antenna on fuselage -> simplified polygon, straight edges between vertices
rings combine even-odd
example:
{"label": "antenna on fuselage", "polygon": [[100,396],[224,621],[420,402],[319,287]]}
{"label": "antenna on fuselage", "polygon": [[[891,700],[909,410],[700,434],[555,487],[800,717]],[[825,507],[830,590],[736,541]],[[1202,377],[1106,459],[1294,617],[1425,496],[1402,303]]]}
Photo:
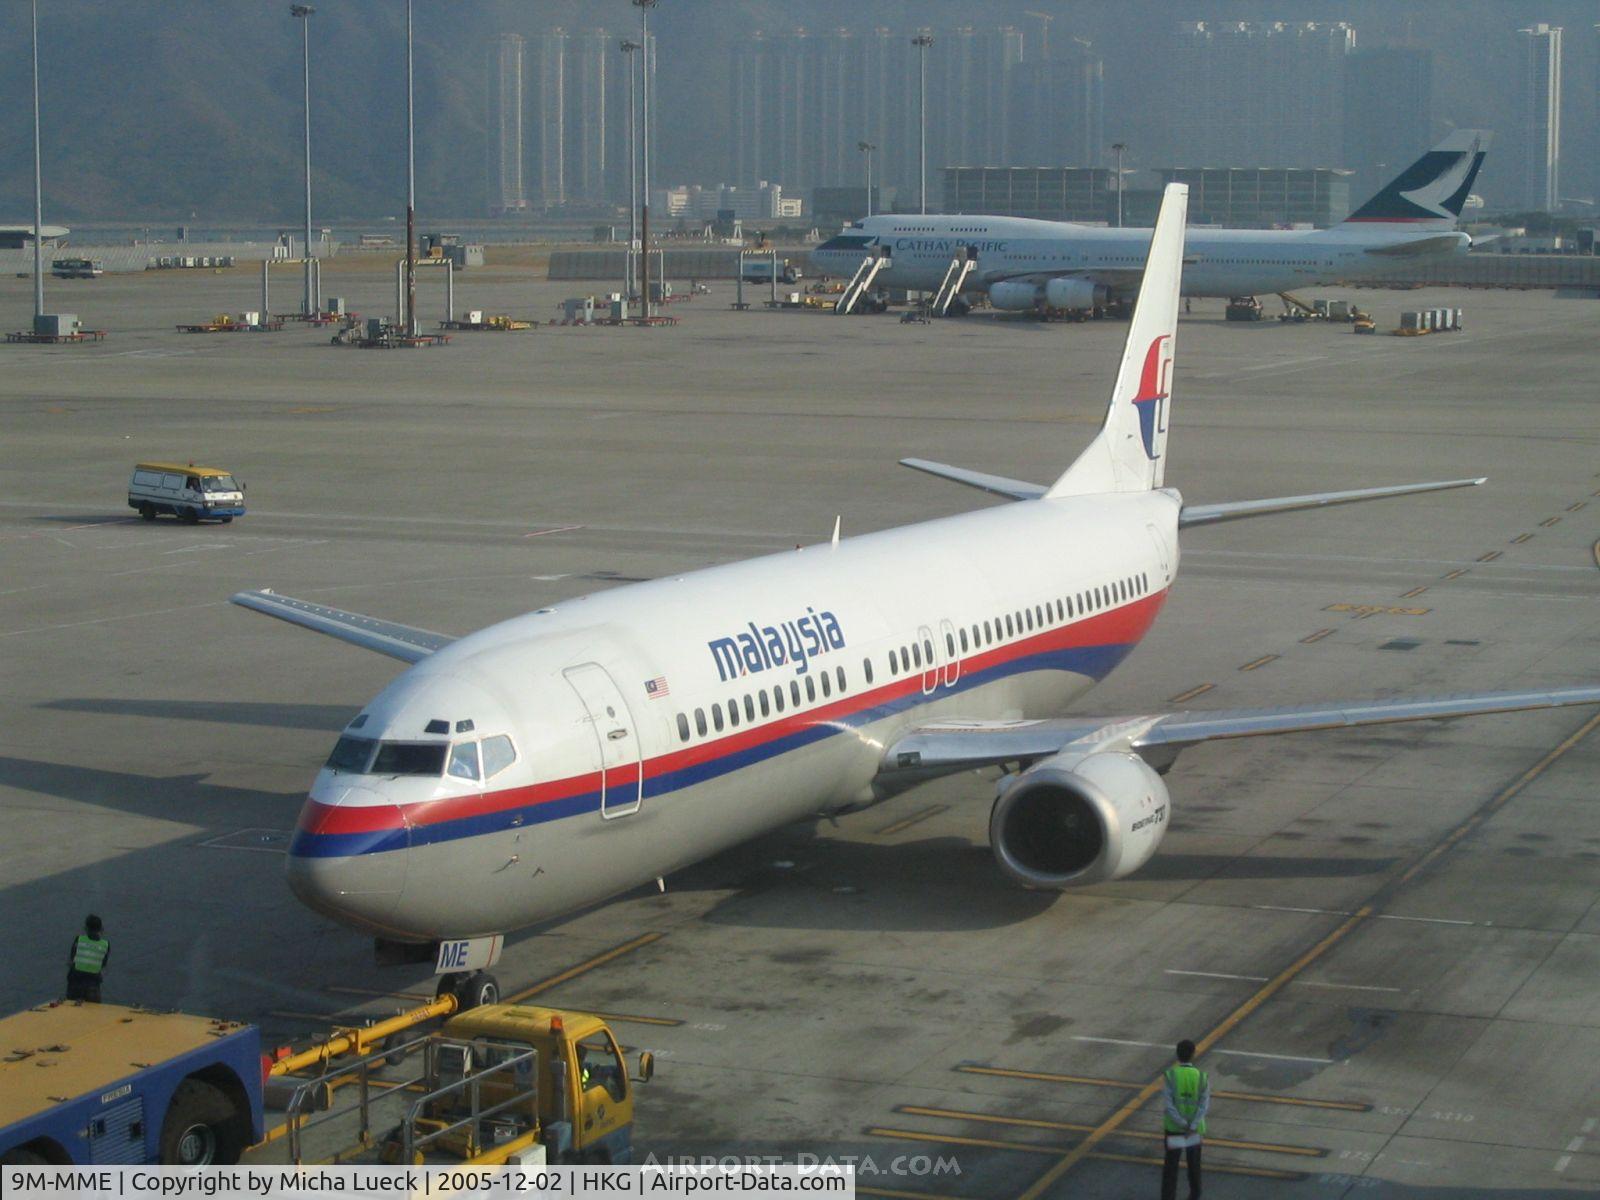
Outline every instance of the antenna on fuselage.
{"label": "antenna on fuselage", "polygon": [[840,541],[842,522],[842,514],[836,516],[835,524],[832,532],[831,545],[837,547]]}

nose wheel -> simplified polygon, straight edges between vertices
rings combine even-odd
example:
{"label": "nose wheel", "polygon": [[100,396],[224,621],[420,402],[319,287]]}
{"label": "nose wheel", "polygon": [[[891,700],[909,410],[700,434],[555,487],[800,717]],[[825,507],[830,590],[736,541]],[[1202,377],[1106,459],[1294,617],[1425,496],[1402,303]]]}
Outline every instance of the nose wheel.
{"label": "nose wheel", "polygon": [[448,974],[440,977],[436,990],[436,998],[452,993],[458,1001],[458,1012],[482,1006],[500,1003],[500,988],[496,977],[484,970],[470,973],[460,972]]}

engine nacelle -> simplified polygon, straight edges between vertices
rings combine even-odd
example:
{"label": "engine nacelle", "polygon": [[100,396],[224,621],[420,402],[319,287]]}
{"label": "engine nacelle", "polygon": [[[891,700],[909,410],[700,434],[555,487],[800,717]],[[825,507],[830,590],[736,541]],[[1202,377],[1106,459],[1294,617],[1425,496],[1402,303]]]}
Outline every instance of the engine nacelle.
{"label": "engine nacelle", "polygon": [[992,284],[989,289],[989,301],[995,309],[1005,311],[1031,311],[1035,309],[1040,299],[1040,290],[1036,284],[1012,281]]}
{"label": "engine nacelle", "polygon": [[1137,755],[1123,752],[1101,752],[1084,755],[1058,755],[1004,781],[989,822],[992,851],[1004,872],[1027,887],[1061,889],[1122,878],[1144,865],[1156,851],[1170,819],[1170,798],[1162,778]]}
{"label": "engine nacelle", "polygon": [[1048,281],[1045,287],[1045,304],[1052,309],[1071,311],[1089,310],[1103,305],[1107,302],[1109,294],[1105,287],[1080,278],[1056,278]]}

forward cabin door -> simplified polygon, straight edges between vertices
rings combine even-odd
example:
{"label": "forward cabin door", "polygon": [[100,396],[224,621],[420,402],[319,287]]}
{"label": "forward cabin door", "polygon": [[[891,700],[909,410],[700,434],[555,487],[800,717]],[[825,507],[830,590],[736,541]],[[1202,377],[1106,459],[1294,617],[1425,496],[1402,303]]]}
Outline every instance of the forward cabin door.
{"label": "forward cabin door", "polygon": [[563,674],[584,705],[595,736],[600,778],[600,813],[605,820],[628,815],[639,810],[641,799],[641,754],[636,725],[617,685],[606,669],[594,662],[567,669]]}

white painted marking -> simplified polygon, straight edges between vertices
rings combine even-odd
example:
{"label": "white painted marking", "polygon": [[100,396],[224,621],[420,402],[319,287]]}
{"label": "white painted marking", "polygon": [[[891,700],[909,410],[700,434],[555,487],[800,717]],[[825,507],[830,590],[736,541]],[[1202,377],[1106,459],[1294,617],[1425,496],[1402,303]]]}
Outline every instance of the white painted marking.
{"label": "white painted marking", "polygon": [[1472,926],[1478,923],[1468,920],[1418,917],[1389,914],[1379,914],[1379,919],[1406,921],[1420,923],[1431,923],[1461,926]]}
{"label": "white painted marking", "polygon": [[1293,359],[1281,360],[1240,368],[1240,373],[1263,371],[1309,363],[1326,361],[1329,355],[1318,355]]}
{"label": "white painted marking", "polygon": [[570,577],[570,573],[561,573],[557,574],[536,575],[529,578],[533,581],[558,581]]}
{"label": "white painted marking", "polygon": [[1581,1135],[1574,1138],[1567,1144],[1566,1151],[1575,1153],[1580,1151],[1585,1140]]}
{"label": "white painted marking", "polygon": [[1082,1035],[1074,1035],[1072,1040],[1091,1043],[1120,1045],[1144,1048],[1168,1049],[1163,1044],[1112,1038],[1097,1037]]}
{"label": "white painted marking", "polygon": [[1343,983],[1302,980],[1293,981],[1301,986],[1397,993],[1403,990],[1397,987],[1366,985],[1358,985]]}
{"label": "white painted marking", "polygon": [[1599,1123],[1596,1118],[1589,1118],[1583,1122],[1581,1129],[1584,1134],[1588,1134],[1593,1133]]}
{"label": "white painted marking", "polygon": [[1330,1065],[1335,1061],[1328,1058],[1288,1055],[1260,1052],[1250,1052],[1218,1048],[1213,1053],[1258,1058]]}
{"label": "white painted marking", "polygon": [[1269,977],[1200,971],[1173,969],[1168,969],[1163,973],[1171,975],[1193,976],[1255,982],[1265,982]]}
{"label": "white painted marking", "polygon": [[223,543],[210,543],[193,545],[163,552],[164,555],[172,555],[188,553],[228,549],[231,544]]}
{"label": "white painted marking", "polygon": [[1554,1170],[1559,1173],[1565,1171],[1572,1161],[1572,1155],[1563,1155],[1555,1162]]}
{"label": "white painted marking", "polygon": [[586,527],[582,525],[568,525],[557,527],[530,532],[523,535],[525,539],[584,529]]}
{"label": "white painted marking", "polygon": [[1289,912],[1322,915],[1350,916],[1349,912],[1337,910],[1328,910],[1316,908],[1268,905],[1256,905],[1252,907],[1260,910]]}

